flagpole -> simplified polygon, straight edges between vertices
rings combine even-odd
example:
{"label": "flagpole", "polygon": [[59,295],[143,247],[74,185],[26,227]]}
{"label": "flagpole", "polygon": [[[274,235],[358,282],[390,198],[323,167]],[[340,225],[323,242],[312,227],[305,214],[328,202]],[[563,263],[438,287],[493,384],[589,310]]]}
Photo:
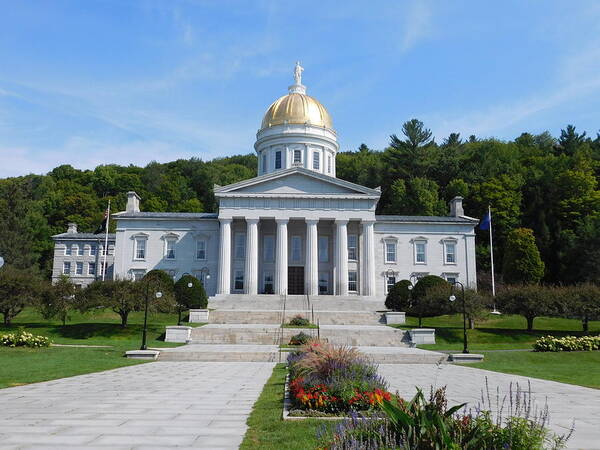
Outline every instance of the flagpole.
{"label": "flagpole", "polygon": [[[492,228],[492,224],[491,205],[488,205],[488,212],[490,220],[489,231],[490,247],[491,267],[491,271],[492,293],[495,298],[495,283],[494,264],[493,247]],[[494,305],[494,310],[496,310],[495,307]]]}
{"label": "flagpole", "polygon": [[108,249],[108,235],[109,229],[110,207],[110,198],[108,201],[107,215],[106,219],[105,232],[104,256],[103,260],[102,281],[104,281],[105,280],[106,268]]}

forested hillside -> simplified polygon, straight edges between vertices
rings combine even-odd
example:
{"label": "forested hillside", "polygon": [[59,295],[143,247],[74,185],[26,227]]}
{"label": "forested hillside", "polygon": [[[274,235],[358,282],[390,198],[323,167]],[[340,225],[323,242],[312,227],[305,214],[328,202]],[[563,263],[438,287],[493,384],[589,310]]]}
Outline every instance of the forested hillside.
{"label": "forested hillside", "polygon": [[[382,194],[378,213],[389,214],[444,215],[448,212],[447,202],[456,195],[464,196],[466,214],[480,218],[486,211],[489,203],[492,207],[497,268],[501,268],[504,243],[509,231],[517,227],[532,228],[545,266],[544,281],[552,282],[600,281],[600,135],[590,137],[569,124],[556,139],[547,132],[536,136],[526,133],[509,142],[471,137],[465,140],[455,133],[437,144],[422,123],[414,119],[404,124],[401,134],[391,136],[389,147],[376,151],[363,144],[357,151],[340,152],[337,157],[337,177],[371,187],[382,186]],[[145,167],[107,165],[91,170],[78,170],[68,165],[59,166],[46,175],[31,175],[0,180],[0,253],[8,262],[21,267],[35,266],[46,272],[51,265],[52,243],[50,236],[65,231],[67,222],[78,222],[80,231],[93,231],[100,222],[108,199],[112,201],[113,211],[124,210],[126,191],[134,190],[141,195],[143,211],[214,211],[216,207],[212,191],[213,184],[223,185],[256,176],[256,156],[244,155],[205,161],[199,159],[179,160],[165,164],[151,163]],[[478,269],[483,272],[489,271],[487,232],[478,231]]]}

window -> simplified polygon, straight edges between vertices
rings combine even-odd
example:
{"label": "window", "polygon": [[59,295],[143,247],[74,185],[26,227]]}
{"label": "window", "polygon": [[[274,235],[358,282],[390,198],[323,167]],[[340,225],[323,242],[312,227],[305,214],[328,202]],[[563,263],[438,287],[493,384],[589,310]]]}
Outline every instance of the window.
{"label": "window", "polygon": [[321,262],[328,262],[328,237],[326,236],[319,236],[318,241],[318,261]]}
{"label": "window", "polygon": [[204,240],[199,240],[197,241],[196,250],[196,259],[201,260],[205,260],[206,258],[206,241]]}
{"label": "window", "polygon": [[77,245],[77,256],[83,256],[84,254],[84,249],[83,245],[79,245],[78,247]]}
{"label": "window", "polygon": [[357,235],[348,235],[347,239],[347,243],[348,259],[351,260],[357,260]]}
{"label": "window", "polygon": [[144,276],[146,272],[144,269],[135,269],[131,271],[131,273],[133,281],[137,281],[141,280]]}
{"label": "window", "polygon": [[458,280],[458,274],[456,273],[446,273],[442,275],[444,279],[448,282],[452,284],[456,283]]}
{"label": "window", "polygon": [[101,255],[104,256],[109,254],[110,253],[109,251],[109,247],[107,247],[101,246],[100,251],[101,251]]}
{"label": "window", "polygon": [[327,161],[327,173],[331,174],[332,172],[331,161],[332,163],[332,157],[329,155],[328,154]]}
{"label": "window", "polygon": [[273,274],[270,272],[265,272],[264,275],[264,293],[267,294],[273,294],[274,292],[273,278]]}
{"label": "window", "polygon": [[291,251],[292,261],[296,262],[300,262],[302,258],[302,240],[300,236],[292,236],[291,243]]}
{"label": "window", "polygon": [[319,282],[318,286],[320,295],[325,295],[329,293],[329,272],[320,272],[319,275]]}
{"label": "window", "polygon": [[318,170],[320,169],[320,157],[319,152],[315,151],[314,153],[313,151],[313,169]]}
{"label": "window", "polygon": [[146,251],[146,238],[136,238],[135,241],[135,253],[134,251],[135,258],[133,258],[139,260],[143,260],[145,259]]}
{"label": "window", "polygon": [[301,150],[294,150],[294,157],[293,162],[298,164],[302,162],[302,154]]}
{"label": "window", "polygon": [[241,270],[236,270],[235,274],[234,283],[234,289],[240,291],[244,289],[244,272]]}
{"label": "window", "polygon": [[415,242],[415,263],[418,264],[425,264],[426,262],[426,242],[422,241],[417,241],[419,242]]}
{"label": "window", "polygon": [[396,254],[397,246],[396,242],[390,241],[386,241],[385,244],[385,262],[388,263],[395,263],[396,261]]}
{"label": "window", "polygon": [[71,245],[67,244],[66,243],[65,248],[64,255],[66,256],[70,256],[72,253]]}
{"label": "window", "polygon": [[282,166],[282,152],[280,151],[276,151],[275,156],[275,169],[280,169]]}
{"label": "window", "polygon": [[97,245],[93,244],[91,244],[90,247],[89,255],[92,256],[96,256],[97,252]]}
{"label": "window", "polygon": [[96,263],[92,262],[91,262],[89,263],[88,264],[88,275],[95,275],[96,273]]}
{"label": "window", "polygon": [[176,240],[174,239],[167,239],[165,242],[165,255],[166,259],[175,259],[175,246]]}
{"label": "window", "polygon": [[456,264],[456,243],[454,242],[445,242],[445,263],[448,264]]}
{"label": "window", "polygon": [[245,258],[246,236],[244,233],[236,233],[235,236],[235,250],[234,254],[236,259],[243,259]]}
{"label": "window", "polygon": [[71,271],[71,263],[69,262],[63,262],[63,269],[62,273],[65,275],[69,275]]}
{"label": "window", "polygon": [[396,283],[396,277],[394,276],[388,276],[386,280],[386,293],[389,293],[392,288]]}
{"label": "window", "polygon": [[264,261],[269,262],[273,262],[274,260],[274,236],[270,235],[265,235],[263,239],[263,255]]}
{"label": "window", "polygon": [[357,292],[357,271],[349,271],[348,274],[348,291],[351,292]]}
{"label": "window", "polygon": [[263,174],[267,172],[267,155],[265,154],[263,154],[262,159],[262,166]]}
{"label": "window", "polygon": [[83,275],[83,262],[76,262],[76,275]]}

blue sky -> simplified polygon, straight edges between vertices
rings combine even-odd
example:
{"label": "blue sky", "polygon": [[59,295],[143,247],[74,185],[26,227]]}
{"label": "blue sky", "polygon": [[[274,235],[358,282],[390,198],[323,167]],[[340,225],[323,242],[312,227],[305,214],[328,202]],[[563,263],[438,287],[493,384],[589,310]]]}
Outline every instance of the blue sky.
{"label": "blue sky", "polygon": [[415,116],[426,123],[439,141],[452,132],[511,140],[523,131],[537,133],[548,130],[556,136],[569,122],[595,136],[600,128],[600,1],[507,1],[495,2],[455,1],[238,1],[116,0],[94,1],[0,0],[0,177],[45,172],[62,163],[85,169],[108,163],[137,164],[196,156],[205,159],[253,151],[254,137],[265,109],[291,85],[294,61],[300,60],[305,68],[303,80],[309,92],[330,110],[343,150],[354,149],[363,142],[373,148],[385,148],[391,133],[399,133],[403,122]]}

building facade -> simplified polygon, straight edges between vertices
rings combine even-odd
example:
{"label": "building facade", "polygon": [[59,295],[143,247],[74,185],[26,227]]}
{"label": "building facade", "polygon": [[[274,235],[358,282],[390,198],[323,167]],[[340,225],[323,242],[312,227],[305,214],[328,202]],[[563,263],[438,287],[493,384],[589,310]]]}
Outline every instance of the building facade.
{"label": "building facade", "polygon": [[[67,232],[53,236],[55,244],[53,261],[52,282],[56,282],[63,275],[70,277],[73,283],[79,286],[84,287],[96,280],[101,280],[104,265],[105,243],[107,237],[103,234],[79,233],[75,223],[69,223]],[[104,278],[113,279],[115,235],[109,233],[106,260],[106,274]]]}
{"label": "building facade", "polygon": [[190,273],[202,280],[209,295],[266,294],[360,296],[377,299],[384,298],[389,287],[401,279],[417,279],[425,275],[436,275],[476,288],[474,219],[465,215],[460,196],[450,203],[450,215],[445,217],[383,216],[375,214],[381,190],[365,187],[336,178],[336,156],[339,146],[330,115],[321,103],[307,95],[297,65],[294,83],[287,94],[279,98],[267,109],[254,145],[258,156],[258,177],[226,186],[214,186],[219,206],[218,213],[155,213],[141,211],[139,198],[135,192],[128,193],[127,210],[113,215],[117,222],[114,250],[114,277],[138,278],[151,269],[163,269],[176,278]]}

